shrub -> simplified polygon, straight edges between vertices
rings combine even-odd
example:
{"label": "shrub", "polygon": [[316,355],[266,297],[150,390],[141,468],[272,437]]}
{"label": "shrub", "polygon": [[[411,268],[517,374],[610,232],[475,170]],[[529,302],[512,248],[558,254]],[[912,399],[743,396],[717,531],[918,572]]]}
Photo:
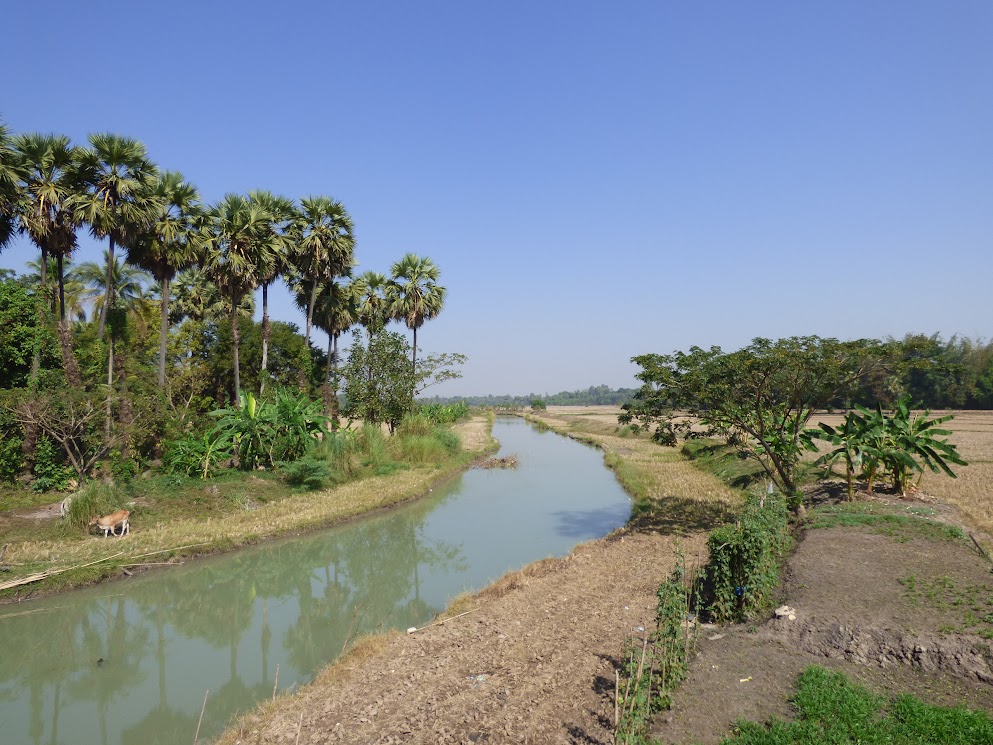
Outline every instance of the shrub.
{"label": "shrub", "polygon": [[332,480],[331,468],[327,460],[316,455],[308,455],[295,461],[281,463],[278,468],[284,479],[289,485],[301,487],[308,490],[315,490],[325,488]]}
{"label": "shrub", "polygon": [[40,437],[36,445],[34,471],[36,477],[31,489],[37,492],[62,491],[68,488],[70,482],[75,476],[74,470],[62,462],[59,451],[48,437]]}
{"label": "shrub", "polygon": [[705,605],[712,621],[719,622],[740,621],[756,613],[767,605],[777,585],[780,564],[792,545],[792,536],[789,531],[787,503],[782,499],[771,495],[761,499],[750,497],[742,514],[736,522],[714,530],[708,538],[710,561],[704,572]]}
{"label": "shrub", "polygon": [[126,494],[120,487],[97,481],[90,481],[76,493],[72,497],[66,519],[67,526],[87,529],[89,521],[92,517],[109,514],[123,507],[128,500]]}

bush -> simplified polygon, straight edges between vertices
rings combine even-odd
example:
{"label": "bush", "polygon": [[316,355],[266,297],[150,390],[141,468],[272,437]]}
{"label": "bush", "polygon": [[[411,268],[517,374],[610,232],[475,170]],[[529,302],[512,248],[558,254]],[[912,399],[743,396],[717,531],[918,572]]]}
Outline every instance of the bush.
{"label": "bush", "polygon": [[457,422],[466,417],[469,412],[469,408],[465,401],[461,401],[456,403],[447,405],[439,404],[429,404],[421,405],[419,409],[419,414],[426,417],[436,424],[448,424]]}
{"label": "bush", "polygon": [[81,489],[73,495],[66,518],[67,525],[78,528],[87,528],[89,521],[92,517],[109,514],[123,507],[128,501],[127,495],[120,487],[103,483],[99,481],[90,481]]}
{"label": "bush", "polygon": [[280,463],[279,468],[283,478],[289,485],[300,487],[309,490],[318,490],[328,486],[332,479],[332,474],[330,466],[327,460],[316,455],[308,455],[295,461]]}
{"label": "bush", "polygon": [[74,470],[62,461],[60,452],[48,437],[40,437],[37,443],[35,451],[35,462],[33,471],[36,477],[32,487],[34,492],[61,491],[66,490],[75,475]]}
{"label": "bush", "polygon": [[720,623],[743,620],[767,606],[778,583],[779,567],[792,545],[792,536],[789,530],[787,503],[781,498],[769,495],[761,499],[750,497],[742,514],[736,522],[714,530],[708,537],[710,560],[704,572],[704,604],[712,621]]}

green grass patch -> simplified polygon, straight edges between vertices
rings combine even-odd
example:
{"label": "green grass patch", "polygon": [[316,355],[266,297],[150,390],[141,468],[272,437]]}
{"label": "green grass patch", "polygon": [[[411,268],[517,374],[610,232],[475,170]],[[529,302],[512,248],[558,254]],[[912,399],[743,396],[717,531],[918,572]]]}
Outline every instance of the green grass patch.
{"label": "green grass patch", "polygon": [[710,438],[693,438],[685,441],[679,451],[694,461],[698,467],[728,483],[732,487],[741,489],[766,480],[766,473],[759,461],[746,456],[736,448],[728,445],[722,441]]}
{"label": "green grass patch", "polygon": [[863,686],[853,683],[843,674],[812,665],[800,675],[794,702],[798,716],[796,721],[790,722],[774,719],[767,725],[744,721],[737,723],[735,735],[722,741],[722,745],[813,745],[853,743],[864,745],[911,743],[922,745],[987,745],[993,742],[993,722],[987,714],[962,707],[949,708],[929,705],[910,695],[902,695],[889,699],[875,694]]}
{"label": "green grass patch", "polygon": [[828,505],[812,510],[808,527],[814,529],[841,527],[856,528],[867,528],[878,534],[886,535],[900,541],[906,541],[913,537],[921,537],[929,539],[954,541],[965,539],[965,535],[960,528],[929,519],[934,510],[917,508],[906,510],[875,503],[861,503],[855,502],[835,505]]}

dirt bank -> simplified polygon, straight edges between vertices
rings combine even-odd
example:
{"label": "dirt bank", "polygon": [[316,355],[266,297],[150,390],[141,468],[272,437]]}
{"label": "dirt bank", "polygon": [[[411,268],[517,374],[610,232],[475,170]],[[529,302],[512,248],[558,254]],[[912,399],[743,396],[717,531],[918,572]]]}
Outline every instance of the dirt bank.
{"label": "dirt bank", "polygon": [[386,639],[378,650],[361,660],[346,659],[297,695],[284,700],[275,711],[264,710],[243,721],[224,736],[222,743],[294,743],[299,735],[300,743],[606,743],[612,741],[614,671],[627,638],[638,635],[654,621],[654,595],[660,581],[672,568],[677,546],[691,559],[704,550],[704,534],[678,540],[661,535],[628,535],[607,538],[578,547],[567,559],[546,560],[508,577],[461,606],[478,610],[438,626]]}

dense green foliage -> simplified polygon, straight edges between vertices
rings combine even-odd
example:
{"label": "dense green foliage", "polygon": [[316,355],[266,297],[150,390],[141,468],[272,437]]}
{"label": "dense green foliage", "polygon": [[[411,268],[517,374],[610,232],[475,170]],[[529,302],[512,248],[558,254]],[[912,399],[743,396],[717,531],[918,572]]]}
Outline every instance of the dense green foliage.
{"label": "dense green foliage", "polygon": [[725,437],[744,454],[757,460],[773,482],[786,494],[797,492],[797,467],[804,451],[814,449],[806,426],[813,412],[854,389],[857,383],[880,363],[883,345],[869,340],[845,342],[815,337],[792,337],[776,341],[757,338],[748,347],[727,354],[718,347],[705,350],[694,346],[688,353],[676,352],[671,355],[648,354],[633,359],[643,369],[637,376],[644,384],[632,401],[624,405],[620,423],[636,423],[646,430],[654,427],[653,436],[659,443],[674,445],[679,435],[690,436],[700,435],[693,427],[703,425],[705,435]]}
{"label": "dense green foliage", "polygon": [[[445,288],[438,284],[440,270],[429,258],[407,253],[387,275],[370,272],[352,281],[355,252],[354,225],[342,202],[321,195],[297,201],[262,190],[226,195],[214,204],[203,204],[196,188],[177,172],[159,170],[140,141],[110,133],[92,134],[78,147],[62,135],[13,135],[0,123],[0,246],[19,233],[38,249],[37,275],[22,277],[0,274],[0,478],[33,475],[37,489],[57,489],[69,484],[57,469],[70,467],[77,482],[98,474],[126,480],[162,459],[173,473],[208,477],[231,458],[243,469],[270,469],[306,457],[316,439],[338,425],[339,383],[356,384],[339,371],[336,342],[340,334],[361,323],[371,337],[385,333],[390,322],[402,323],[414,333],[414,348],[405,347],[407,376],[398,390],[366,396],[366,405],[350,409],[350,416],[388,422],[393,430],[414,407],[413,397],[429,384],[458,376],[461,354],[417,356],[417,331],[444,308]],[[282,278],[301,301],[305,322],[303,335],[294,324],[269,321],[268,288]],[[107,242],[102,263],[71,264],[81,230]],[[314,349],[309,338],[314,325],[326,330],[332,342],[326,352]],[[261,288],[262,323],[254,323],[254,294]],[[373,351],[389,337],[369,341]]]}
{"label": "dense green foliage", "polygon": [[806,669],[799,677],[793,702],[798,716],[792,723],[775,718],[767,725],[743,721],[736,723],[737,734],[723,741],[721,745],[821,745],[825,743],[860,743],[867,745],[898,743],[918,743],[922,745],[979,745],[993,742],[993,720],[985,713],[961,707],[950,708],[929,705],[910,695],[901,695],[888,700],[851,681],[842,673],[814,666]]}
{"label": "dense green foliage", "polygon": [[703,586],[702,604],[710,618],[717,623],[737,622],[752,616],[767,607],[779,580],[779,568],[794,542],[789,529],[788,510],[784,500],[773,495],[762,498],[749,497],[745,508],[736,521],[714,530],[708,537],[709,562],[702,574]]}

